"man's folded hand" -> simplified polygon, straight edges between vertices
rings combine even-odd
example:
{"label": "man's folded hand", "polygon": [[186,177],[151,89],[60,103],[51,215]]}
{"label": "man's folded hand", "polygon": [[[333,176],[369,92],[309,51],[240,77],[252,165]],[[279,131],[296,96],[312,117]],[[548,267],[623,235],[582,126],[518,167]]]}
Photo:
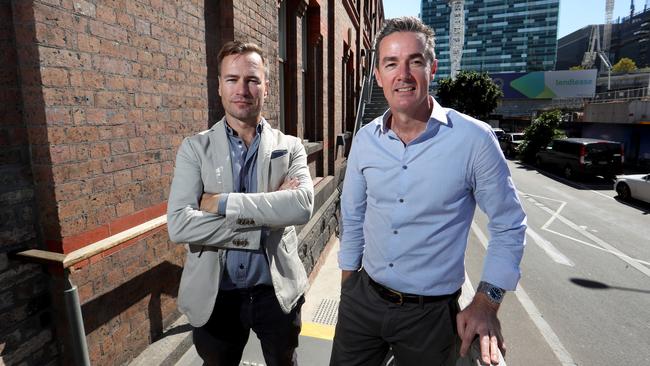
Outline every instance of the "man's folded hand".
{"label": "man's folded hand", "polygon": [[218,213],[219,194],[207,193],[203,193],[201,198],[199,210],[203,211],[208,212],[216,214]]}

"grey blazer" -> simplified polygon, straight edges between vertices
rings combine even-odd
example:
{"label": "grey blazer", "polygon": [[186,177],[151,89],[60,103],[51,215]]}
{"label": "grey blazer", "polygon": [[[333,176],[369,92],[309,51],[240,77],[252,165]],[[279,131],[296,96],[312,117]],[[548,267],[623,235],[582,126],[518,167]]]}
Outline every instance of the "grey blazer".
{"label": "grey blazer", "polygon": [[[306,223],[310,219],[313,207],[313,185],[308,168],[305,149],[298,138],[286,135],[267,124],[263,127],[257,158],[257,176],[259,193],[233,193],[233,181],[230,155],[224,118],[210,129],[185,139],[178,150],[167,210],[169,236],[172,241],[179,243],[187,243],[187,256],[182,275],[178,298],[178,306],[195,328],[204,325],[209,319],[214,306],[225,264],[225,248],[258,249],[263,226],[271,229],[265,245],[273,286],[281,307],[286,314],[291,311],[307,287],[307,276],[297,251],[298,241],[294,225]],[[216,193],[229,192],[225,216],[198,210],[202,192]],[[286,177],[297,177],[300,181],[298,189],[277,191]]]}

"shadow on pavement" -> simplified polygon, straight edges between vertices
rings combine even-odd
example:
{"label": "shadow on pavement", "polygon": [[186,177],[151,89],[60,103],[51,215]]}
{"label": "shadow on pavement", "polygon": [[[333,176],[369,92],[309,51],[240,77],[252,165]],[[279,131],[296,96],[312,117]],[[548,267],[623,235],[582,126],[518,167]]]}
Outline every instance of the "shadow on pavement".
{"label": "shadow on pavement", "polygon": [[614,286],[610,286],[604,283],[597,281],[587,279],[579,278],[570,278],[571,282],[579,286],[591,289],[598,290],[620,290],[632,292],[636,292],[650,294],[650,290],[639,289],[626,287]]}

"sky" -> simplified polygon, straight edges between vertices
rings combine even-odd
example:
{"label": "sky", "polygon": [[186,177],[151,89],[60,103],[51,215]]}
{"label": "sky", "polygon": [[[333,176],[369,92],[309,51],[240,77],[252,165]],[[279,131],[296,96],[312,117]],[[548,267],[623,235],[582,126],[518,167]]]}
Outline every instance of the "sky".
{"label": "sky", "polygon": [[[589,24],[597,24],[605,22],[605,4],[606,0],[560,0],[559,22],[558,29],[558,39]],[[409,15],[414,16],[418,16],[420,11],[420,0],[385,0],[383,1],[386,18],[390,18]],[[630,6],[630,0],[616,0],[613,15],[613,22],[616,22],[617,17],[629,16]],[[634,0],[635,12],[641,11],[645,4],[646,0]]]}

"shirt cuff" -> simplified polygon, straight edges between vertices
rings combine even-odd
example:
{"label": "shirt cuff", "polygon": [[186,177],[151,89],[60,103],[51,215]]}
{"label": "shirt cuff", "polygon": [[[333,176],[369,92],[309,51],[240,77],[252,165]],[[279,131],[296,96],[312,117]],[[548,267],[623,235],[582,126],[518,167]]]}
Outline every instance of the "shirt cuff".
{"label": "shirt cuff", "polygon": [[228,197],[228,193],[224,193],[219,195],[217,214],[224,216],[225,216],[226,212],[227,203]]}

